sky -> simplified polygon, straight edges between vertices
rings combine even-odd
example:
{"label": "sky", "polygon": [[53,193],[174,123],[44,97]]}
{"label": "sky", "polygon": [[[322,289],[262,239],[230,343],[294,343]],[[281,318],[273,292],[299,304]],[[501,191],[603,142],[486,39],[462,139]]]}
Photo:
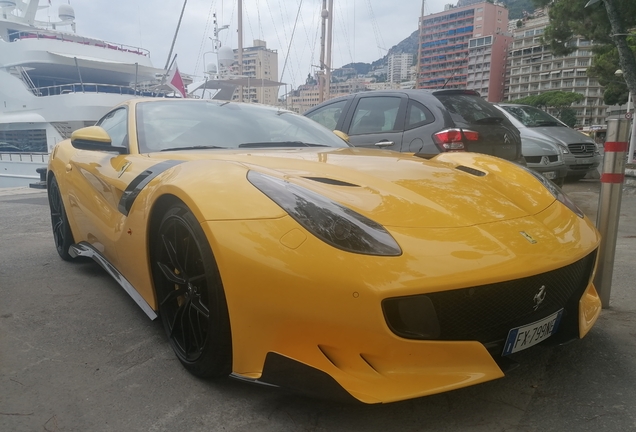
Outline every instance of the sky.
{"label": "sky", "polygon": [[[50,0],[51,6],[40,10],[38,20],[57,20],[58,8],[61,4],[69,4],[74,8],[77,33],[107,41],[148,49],[155,67],[165,67],[184,0]],[[295,88],[304,83],[307,75],[314,72],[320,56],[320,36],[322,0],[243,0],[243,47],[252,46],[254,39],[266,40],[268,48],[278,51],[279,69],[279,80]],[[422,5],[422,0],[334,0],[334,38],[332,52],[334,69],[352,62],[372,62],[385,55],[387,50],[417,30],[418,20]],[[210,38],[213,34],[213,14],[217,15],[218,26],[229,25],[229,29],[220,32],[219,37],[223,45],[238,48],[237,15],[238,0],[187,0],[182,21],[173,52],[177,54],[177,62],[180,71],[202,79],[206,63],[217,63]],[[442,11],[445,4],[457,2],[449,0],[426,0],[425,15]],[[40,0],[41,7],[47,5],[49,0]]]}

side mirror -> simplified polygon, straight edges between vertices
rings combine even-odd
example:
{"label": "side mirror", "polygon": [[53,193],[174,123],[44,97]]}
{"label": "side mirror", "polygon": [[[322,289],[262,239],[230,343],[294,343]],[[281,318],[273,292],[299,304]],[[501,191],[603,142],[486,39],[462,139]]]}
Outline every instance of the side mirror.
{"label": "side mirror", "polygon": [[349,143],[349,135],[339,130],[334,130],[333,133],[346,142]]}
{"label": "side mirror", "polygon": [[91,126],[75,130],[71,136],[71,143],[74,148],[84,150],[115,152],[121,154],[125,154],[129,150],[125,147],[112,146],[112,141],[109,135],[102,127],[96,126]]}

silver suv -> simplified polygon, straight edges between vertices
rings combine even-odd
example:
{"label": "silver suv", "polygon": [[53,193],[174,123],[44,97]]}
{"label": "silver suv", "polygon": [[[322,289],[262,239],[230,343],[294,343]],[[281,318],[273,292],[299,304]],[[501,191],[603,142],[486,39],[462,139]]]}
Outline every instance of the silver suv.
{"label": "silver suv", "polygon": [[[529,168],[542,174],[561,187],[564,183],[568,170],[564,161],[563,152],[560,146],[551,140],[547,140],[526,134],[521,133],[522,149],[523,156]],[[522,130],[524,127],[515,117],[500,106],[494,105],[501,110],[518,129]]]}
{"label": "silver suv", "polygon": [[509,119],[520,131],[522,140],[531,139],[552,143],[559,146],[563,153],[563,157],[567,170],[567,177],[579,180],[597,169],[602,159],[598,147],[593,139],[569,127],[556,118],[533,106],[514,104],[498,104],[508,114]]}

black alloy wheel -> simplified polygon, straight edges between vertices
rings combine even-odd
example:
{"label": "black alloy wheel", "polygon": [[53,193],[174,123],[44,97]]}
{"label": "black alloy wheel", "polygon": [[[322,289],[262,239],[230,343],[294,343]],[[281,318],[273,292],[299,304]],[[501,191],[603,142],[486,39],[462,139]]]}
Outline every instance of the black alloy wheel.
{"label": "black alloy wheel", "polygon": [[229,320],[226,301],[218,269],[208,242],[199,223],[193,214],[181,203],[170,208],[164,215],[153,239],[151,257],[153,265],[153,274],[161,319],[170,343],[177,356],[186,369],[198,377],[208,378],[227,376],[231,371],[231,341]]}
{"label": "black alloy wheel", "polygon": [[47,188],[53,235],[56,248],[58,253],[63,260],[70,261],[73,259],[69,253],[69,248],[74,242],[72,233],[68,221],[58,184],[56,178],[52,177]]}

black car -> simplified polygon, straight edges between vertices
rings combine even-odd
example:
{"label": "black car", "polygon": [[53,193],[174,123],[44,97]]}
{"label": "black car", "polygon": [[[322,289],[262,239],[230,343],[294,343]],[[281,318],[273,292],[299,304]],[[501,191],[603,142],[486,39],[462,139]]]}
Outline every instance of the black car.
{"label": "black car", "polygon": [[435,154],[447,151],[468,151],[488,154],[512,161],[523,163],[520,133],[504,114],[474,91],[468,90],[445,89],[441,90],[386,90],[362,92],[329,100],[310,109],[304,115],[333,130],[339,130],[349,135],[350,143],[356,147],[383,148],[404,152],[423,154]]}

